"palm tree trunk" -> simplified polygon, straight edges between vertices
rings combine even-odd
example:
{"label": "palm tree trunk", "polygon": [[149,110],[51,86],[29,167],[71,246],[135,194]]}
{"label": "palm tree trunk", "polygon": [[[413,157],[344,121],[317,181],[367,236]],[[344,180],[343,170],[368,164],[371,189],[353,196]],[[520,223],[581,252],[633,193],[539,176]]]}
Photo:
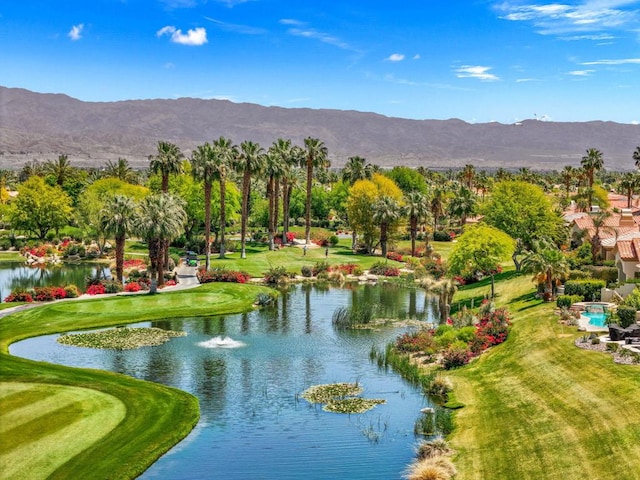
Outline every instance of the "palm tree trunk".
{"label": "palm tree trunk", "polygon": [[413,215],[410,220],[410,224],[411,246],[411,257],[415,256],[415,252],[416,248],[415,246],[416,242],[417,230],[417,218]]}
{"label": "palm tree trunk", "polygon": [[275,212],[274,178],[272,174],[269,178],[267,185],[267,195],[269,204],[268,209],[268,234],[269,250],[272,251],[274,250],[274,241],[275,215],[274,210]]}
{"label": "palm tree trunk", "polygon": [[212,185],[211,181],[205,181],[204,187],[205,207],[205,268],[207,272],[210,268],[211,258],[210,260],[211,252],[211,201]]}
{"label": "palm tree trunk", "polygon": [[223,174],[220,179],[220,244],[219,251],[220,253],[219,258],[224,259],[225,257],[225,241],[226,219],[226,204],[225,200],[226,192],[226,180]]}
{"label": "palm tree trunk", "polygon": [[274,185],[274,190],[273,194],[274,198],[274,219],[273,224],[274,236],[278,236],[277,235],[279,220],[279,215],[280,185],[279,178],[275,178]]}
{"label": "palm tree trunk", "polygon": [[241,226],[241,258],[244,259],[246,258],[246,233],[247,229],[248,209],[249,200],[250,192],[250,173],[248,169],[245,169],[243,177],[243,198],[242,203]]}
{"label": "palm tree trunk", "polygon": [[285,177],[282,183],[282,194],[283,216],[283,243],[287,241],[287,235],[289,227],[289,186]]}
{"label": "palm tree trunk", "polygon": [[116,281],[121,284],[123,283],[123,271],[125,244],[125,235],[118,235],[115,239],[116,273]]}
{"label": "palm tree trunk", "polygon": [[380,239],[381,251],[383,258],[386,258],[387,252],[387,233],[388,227],[386,223],[383,223],[380,228],[381,228],[381,234]]}
{"label": "palm tree trunk", "polygon": [[313,168],[312,158],[308,157],[307,160],[307,167],[306,190],[305,215],[305,244],[310,244],[310,230],[311,226],[310,219],[311,197],[312,182]]}

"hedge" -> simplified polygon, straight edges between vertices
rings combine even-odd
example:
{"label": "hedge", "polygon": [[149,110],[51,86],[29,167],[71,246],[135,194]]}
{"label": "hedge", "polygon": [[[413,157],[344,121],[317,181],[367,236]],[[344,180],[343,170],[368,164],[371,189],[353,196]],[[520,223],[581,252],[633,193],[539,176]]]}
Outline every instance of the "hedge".
{"label": "hedge", "polygon": [[590,273],[592,278],[597,279],[604,280],[608,284],[617,282],[618,278],[618,270],[616,267],[587,265],[582,267],[582,271],[583,270]]}
{"label": "hedge", "polygon": [[565,295],[578,295],[584,298],[585,301],[600,301],[601,297],[601,289],[606,286],[606,282],[603,280],[573,280],[565,282]]}
{"label": "hedge", "polygon": [[569,308],[575,303],[583,301],[583,297],[579,295],[561,295],[556,298],[556,303],[559,308]]}
{"label": "hedge", "polygon": [[617,308],[618,323],[622,328],[626,328],[634,323],[635,323],[636,309],[632,307],[622,305]]}

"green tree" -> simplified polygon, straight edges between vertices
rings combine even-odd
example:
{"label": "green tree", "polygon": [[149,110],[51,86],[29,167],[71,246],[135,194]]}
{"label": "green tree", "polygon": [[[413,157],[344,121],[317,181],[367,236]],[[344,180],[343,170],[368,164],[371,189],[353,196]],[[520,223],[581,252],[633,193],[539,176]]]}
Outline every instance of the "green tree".
{"label": "green tree", "polygon": [[257,174],[262,170],[265,160],[265,153],[263,148],[259,144],[249,141],[241,142],[240,151],[234,164],[236,171],[242,174],[242,201],[241,224],[241,258],[246,258],[246,243],[247,223],[249,215],[249,206],[251,191],[251,177]]}
{"label": "green tree", "polygon": [[443,187],[439,186],[434,188],[430,199],[430,204],[429,206],[433,221],[433,234],[435,240],[435,235],[439,224],[439,220],[444,217],[447,200],[447,195],[446,191]]}
{"label": "green tree", "polygon": [[476,177],[476,171],[474,166],[470,164],[466,164],[459,174],[459,178],[462,183],[468,190],[472,190],[474,186]]}
{"label": "green tree", "polygon": [[635,166],[640,169],[640,146],[637,146],[632,155],[632,157],[635,162]]}
{"label": "green tree", "polygon": [[415,191],[425,194],[428,192],[428,187],[424,177],[418,172],[412,168],[401,166],[396,166],[384,174],[394,181],[403,192],[405,194]]}
{"label": "green tree", "polygon": [[67,155],[61,155],[54,161],[50,160],[44,163],[44,171],[46,175],[51,175],[58,186],[62,187],[66,180],[72,177],[74,173],[74,168],[72,167]]}
{"label": "green tree", "polygon": [[111,161],[113,160],[108,160],[104,172],[104,176],[117,178],[122,181],[135,184],[138,183],[138,176],[136,172],[131,168],[128,162],[125,158],[119,158],[116,162]]}
{"label": "green tree", "polygon": [[400,203],[393,198],[385,195],[378,199],[372,206],[372,215],[373,221],[377,223],[380,227],[380,239],[381,253],[384,258],[386,258],[387,252],[387,244],[389,232],[393,225],[398,221],[401,216],[403,211]]}
{"label": "green tree", "polygon": [[290,140],[285,140],[280,138],[274,142],[268,150],[265,165],[265,170],[268,178],[267,185],[267,197],[269,201],[269,213],[268,224],[269,246],[270,250],[274,250],[275,246],[274,241],[278,226],[280,190],[280,182],[286,177],[290,164],[292,152],[292,146]]}
{"label": "green tree", "polygon": [[139,214],[136,220],[136,231],[146,242],[149,250],[150,272],[152,284],[151,292],[154,293],[156,285],[160,287],[164,285],[164,274],[165,266],[164,257],[165,245],[169,244],[171,240],[179,236],[183,229],[186,219],[186,215],[181,200],[167,193],[148,195],[140,204]]}
{"label": "green tree", "polygon": [[601,170],[604,166],[603,155],[600,151],[594,148],[589,148],[586,153],[587,154],[581,158],[581,165],[585,173],[588,184],[588,205],[590,210],[592,203],[592,196],[595,173]]}
{"label": "green tree", "polygon": [[214,154],[214,165],[215,163],[214,176],[219,183],[220,199],[220,214],[219,254],[219,258],[225,258],[225,236],[227,219],[226,216],[226,204],[225,206],[227,176],[228,172],[232,167],[238,155],[238,150],[237,146],[233,145],[232,140],[221,137],[213,142]]}
{"label": "green tree", "polygon": [[71,201],[68,195],[58,186],[53,187],[46,184],[43,178],[36,176],[32,176],[18,187],[18,195],[12,203],[10,222],[14,229],[28,232],[37,236],[40,240],[44,240],[48,232],[52,230],[56,231],[68,224],[72,213]]}
{"label": "green tree", "polygon": [[211,144],[207,142],[205,144],[197,146],[195,151],[192,154],[191,162],[192,166],[192,174],[195,179],[203,182],[204,190],[204,216],[205,252],[205,267],[208,271],[210,267],[211,247],[211,199],[212,185],[214,180],[218,179],[218,164],[217,157]]}
{"label": "green tree", "polygon": [[468,217],[475,215],[478,206],[477,195],[464,185],[462,185],[452,197],[448,206],[448,212],[450,216],[459,220],[460,225],[464,226]]}
{"label": "green tree", "polygon": [[359,180],[371,179],[374,172],[371,164],[367,163],[365,158],[358,156],[353,156],[348,158],[347,162],[341,173],[341,177],[344,182],[350,185],[352,185]]}
{"label": "green tree", "polygon": [[483,224],[478,224],[465,229],[464,233],[458,237],[449,257],[449,272],[453,275],[459,275],[465,277],[479,273],[491,275],[491,297],[494,298],[494,274],[502,262],[510,257],[515,247],[515,241],[508,235],[499,229]]}
{"label": "green tree", "polygon": [[134,232],[136,227],[137,214],[135,202],[129,197],[122,195],[115,195],[107,199],[103,208],[100,212],[100,220],[99,225],[101,230],[107,235],[113,235],[115,242],[116,274],[115,273],[116,281],[122,284],[124,271],[123,267],[124,261],[125,243],[126,237]]}
{"label": "green tree", "polygon": [[178,146],[169,142],[159,141],[157,147],[157,154],[149,157],[150,163],[150,168],[153,173],[160,174],[162,180],[161,187],[161,191],[166,194],[169,190],[169,179],[170,175],[176,175],[181,173],[183,156]]}
{"label": "green tree", "polygon": [[576,170],[574,167],[566,165],[560,173],[560,177],[563,185],[565,188],[565,199],[568,200],[570,195],[571,189],[574,181],[576,177]]}
{"label": "green tree", "polygon": [[566,240],[566,232],[562,218],[552,205],[549,199],[540,187],[521,181],[505,181],[495,184],[491,196],[483,207],[484,222],[503,231],[515,239],[521,239],[527,249],[532,248],[534,241],[546,236],[554,238],[558,242]]}
{"label": "green tree", "polygon": [[631,208],[632,199],[633,195],[640,185],[640,178],[637,172],[625,172],[622,176],[619,182],[619,188],[624,191],[627,197],[627,208]]}
{"label": "green tree", "polygon": [[328,151],[324,143],[317,138],[307,137],[304,141],[306,149],[306,153],[304,161],[304,165],[306,168],[306,192],[305,215],[305,243],[310,245],[311,211],[311,205],[312,183],[314,169],[324,169],[329,167],[330,163],[327,157]]}
{"label": "green tree", "polygon": [[556,283],[567,275],[569,269],[569,265],[565,256],[561,250],[557,248],[552,240],[547,238],[542,238],[535,241],[532,250],[522,261],[523,271],[534,274],[534,279],[540,283],[544,283],[545,297],[546,300],[551,300],[555,293]]}
{"label": "green tree", "polygon": [[416,245],[415,247],[418,228],[421,222],[425,221],[430,212],[427,198],[424,194],[414,191],[404,196],[405,213],[409,220],[409,226],[411,242],[411,255],[415,257]]}

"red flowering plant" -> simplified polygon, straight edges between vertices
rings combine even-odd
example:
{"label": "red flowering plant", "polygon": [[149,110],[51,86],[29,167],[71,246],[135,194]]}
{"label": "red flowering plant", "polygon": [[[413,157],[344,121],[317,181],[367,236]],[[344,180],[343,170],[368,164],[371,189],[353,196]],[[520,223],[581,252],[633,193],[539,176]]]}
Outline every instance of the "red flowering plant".
{"label": "red flowering plant", "polygon": [[7,303],[16,302],[25,302],[29,303],[33,302],[33,297],[31,293],[25,290],[18,290],[13,292],[3,300]]}
{"label": "red flowering plant", "polygon": [[502,308],[483,315],[476,327],[476,336],[470,343],[471,349],[476,355],[490,347],[504,342],[507,338],[511,323],[508,311]]}
{"label": "red flowering plant", "polygon": [[432,332],[425,330],[419,330],[421,331],[401,334],[396,340],[395,345],[396,349],[402,352],[411,353],[420,352],[431,353],[435,353],[436,346]]}
{"label": "red flowering plant", "polygon": [[386,256],[386,258],[392,260],[400,262],[403,262],[403,257],[400,253],[396,252],[388,252]]}
{"label": "red flowering plant", "polygon": [[222,282],[241,283],[243,284],[248,282],[251,277],[248,273],[240,271],[229,270],[225,268],[218,267],[207,270],[202,266],[197,270],[196,275],[199,283]]}
{"label": "red flowering plant", "polygon": [[358,264],[350,263],[344,264],[334,265],[329,268],[330,271],[338,271],[346,275],[362,275],[362,269]]}
{"label": "red flowering plant", "polygon": [[104,285],[99,283],[91,285],[87,288],[86,294],[90,295],[95,295],[102,294],[106,293],[106,289]]}
{"label": "red flowering plant", "polygon": [[67,294],[63,287],[50,286],[48,287],[34,287],[35,301],[51,301],[66,298]]}
{"label": "red flowering plant", "polygon": [[139,282],[130,282],[125,285],[124,290],[126,292],[137,292],[141,290],[142,288]]}

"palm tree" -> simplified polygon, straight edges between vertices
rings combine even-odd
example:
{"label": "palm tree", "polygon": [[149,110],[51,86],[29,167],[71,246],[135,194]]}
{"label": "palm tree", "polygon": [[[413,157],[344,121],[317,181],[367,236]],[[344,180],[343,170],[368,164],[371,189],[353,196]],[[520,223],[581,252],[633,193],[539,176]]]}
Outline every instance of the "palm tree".
{"label": "palm tree", "polygon": [[569,265],[562,251],[557,248],[550,239],[541,239],[534,242],[534,250],[528,253],[522,261],[522,267],[524,271],[534,274],[534,280],[545,283],[545,300],[550,300],[553,298],[556,282],[566,276],[569,270]]}
{"label": "palm tree", "polygon": [[619,182],[619,188],[625,192],[627,197],[627,208],[631,208],[632,198],[634,193],[638,187],[640,183],[640,179],[637,172],[625,172]]}
{"label": "palm tree", "polygon": [[298,146],[293,146],[288,157],[285,161],[285,171],[282,177],[283,224],[283,241],[286,240],[289,229],[290,211],[290,202],[293,191],[293,189],[301,183],[300,176],[300,170],[296,168],[302,161],[305,155],[305,150]]}
{"label": "palm tree", "polygon": [[212,162],[214,179],[218,180],[220,188],[220,230],[219,253],[219,258],[225,258],[225,242],[226,220],[226,204],[225,200],[226,194],[226,186],[227,172],[232,166],[238,155],[238,151],[237,146],[233,145],[232,140],[221,137],[213,142],[213,154]]}
{"label": "palm tree", "polygon": [[405,213],[409,219],[409,225],[411,241],[411,256],[415,256],[415,246],[418,227],[421,221],[425,220],[430,212],[428,201],[425,195],[416,191],[412,191],[407,194],[404,199],[405,209]]}
{"label": "palm tree", "polygon": [[73,174],[73,168],[71,165],[67,155],[60,155],[57,160],[53,161],[49,160],[43,165],[44,171],[47,175],[52,175],[55,179],[57,185],[62,186],[65,180],[69,179]]}
{"label": "palm tree", "polygon": [[573,166],[566,165],[560,173],[561,181],[565,188],[565,194],[567,201],[569,197],[572,185],[576,175],[576,170]]}
{"label": "palm tree", "polygon": [[632,155],[632,157],[635,162],[635,166],[640,169],[640,146],[637,146],[635,150]]}
{"label": "palm tree", "polygon": [[128,161],[124,158],[118,158],[117,162],[114,162],[108,159],[106,166],[104,174],[107,177],[112,177],[120,179],[122,181],[132,183],[137,183],[137,175],[135,171],[130,167]]}
{"label": "palm tree", "polygon": [[149,157],[151,172],[161,174],[161,190],[164,194],[168,192],[169,182],[169,176],[173,174],[177,174],[181,173],[183,156],[178,146],[169,142],[159,141],[157,147],[157,154]]}
{"label": "palm tree", "polygon": [[267,176],[267,197],[269,202],[268,215],[268,225],[269,249],[273,251],[275,247],[274,240],[277,230],[279,207],[279,199],[280,179],[286,174],[286,164],[284,158],[288,154],[284,151],[290,148],[285,145],[286,141],[278,146],[277,142],[269,148],[265,161],[265,172]]}
{"label": "palm tree", "polygon": [[455,195],[452,198],[449,204],[448,209],[450,215],[459,219],[462,226],[466,225],[466,219],[476,213],[477,207],[477,196],[469,189],[466,186],[462,185]]}
{"label": "palm tree", "polygon": [[604,164],[603,159],[603,154],[598,150],[594,148],[590,148],[586,151],[586,155],[581,158],[581,165],[585,173],[588,184],[588,208],[590,209],[592,205],[593,187],[595,173],[601,170]]}
{"label": "palm tree", "polygon": [[467,189],[472,190],[475,182],[476,172],[474,166],[470,164],[466,164],[460,172],[459,177],[464,186],[466,186]]}
{"label": "palm tree", "polygon": [[195,151],[192,154],[191,162],[192,166],[192,174],[194,179],[203,181],[204,187],[205,226],[205,243],[206,247],[205,254],[205,267],[208,271],[210,267],[211,241],[211,197],[213,181],[216,177],[215,155],[212,145],[207,142],[205,144],[197,146]]}
{"label": "palm tree", "polygon": [[246,236],[250,194],[251,188],[251,176],[260,172],[263,166],[265,155],[264,149],[258,144],[251,141],[243,141],[240,146],[240,152],[236,159],[235,165],[236,171],[243,174],[242,189],[242,203],[241,226],[241,258],[246,259]]}
{"label": "palm tree", "polygon": [[305,243],[310,245],[310,232],[311,224],[310,220],[311,204],[312,182],[314,168],[327,168],[330,164],[327,158],[328,151],[323,142],[316,138],[307,137],[304,141],[306,149],[306,155],[304,164],[306,167],[306,193],[305,216]]}
{"label": "palm tree", "polygon": [[433,190],[433,194],[431,198],[429,207],[433,218],[434,224],[434,231],[433,229],[434,241],[438,226],[438,222],[440,218],[444,216],[445,210],[446,193],[443,187],[437,187]]}
{"label": "palm tree", "polygon": [[353,185],[357,180],[371,179],[373,174],[373,168],[371,164],[367,164],[364,158],[358,156],[348,157],[348,160],[341,172],[341,179],[346,183]]}
{"label": "palm tree", "polygon": [[372,217],[374,221],[380,225],[380,243],[382,256],[386,258],[387,250],[388,232],[390,228],[402,215],[402,207],[396,200],[388,196],[383,196],[375,202],[372,208]]}
{"label": "palm tree", "polygon": [[135,231],[137,217],[136,204],[131,198],[123,195],[117,195],[108,198],[100,212],[99,221],[99,228],[107,235],[113,235],[115,239],[116,279],[119,283],[123,283],[123,270],[125,242],[127,236]]}
{"label": "palm tree", "polygon": [[421,286],[429,293],[437,295],[441,322],[445,322],[449,316],[450,310],[450,305],[454,295],[458,289],[458,285],[456,281],[451,278],[444,278],[440,280],[435,280],[430,277],[425,277],[421,282]]}
{"label": "palm tree", "polygon": [[597,257],[601,247],[601,233],[606,231],[612,233],[616,231],[611,227],[606,225],[607,221],[611,216],[611,213],[607,211],[604,211],[592,217],[592,220],[595,231],[591,239],[591,245],[592,263],[595,265],[597,261]]}
{"label": "palm tree", "polygon": [[136,230],[139,235],[144,238],[147,243],[149,251],[151,283],[151,293],[155,292],[156,285],[160,287],[164,285],[164,246],[168,245],[170,241],[180,235],[187,219],[181,200],[166,193],[160,193],[147,196],[141,203],[138,216],[136,221],[137,225]]}

